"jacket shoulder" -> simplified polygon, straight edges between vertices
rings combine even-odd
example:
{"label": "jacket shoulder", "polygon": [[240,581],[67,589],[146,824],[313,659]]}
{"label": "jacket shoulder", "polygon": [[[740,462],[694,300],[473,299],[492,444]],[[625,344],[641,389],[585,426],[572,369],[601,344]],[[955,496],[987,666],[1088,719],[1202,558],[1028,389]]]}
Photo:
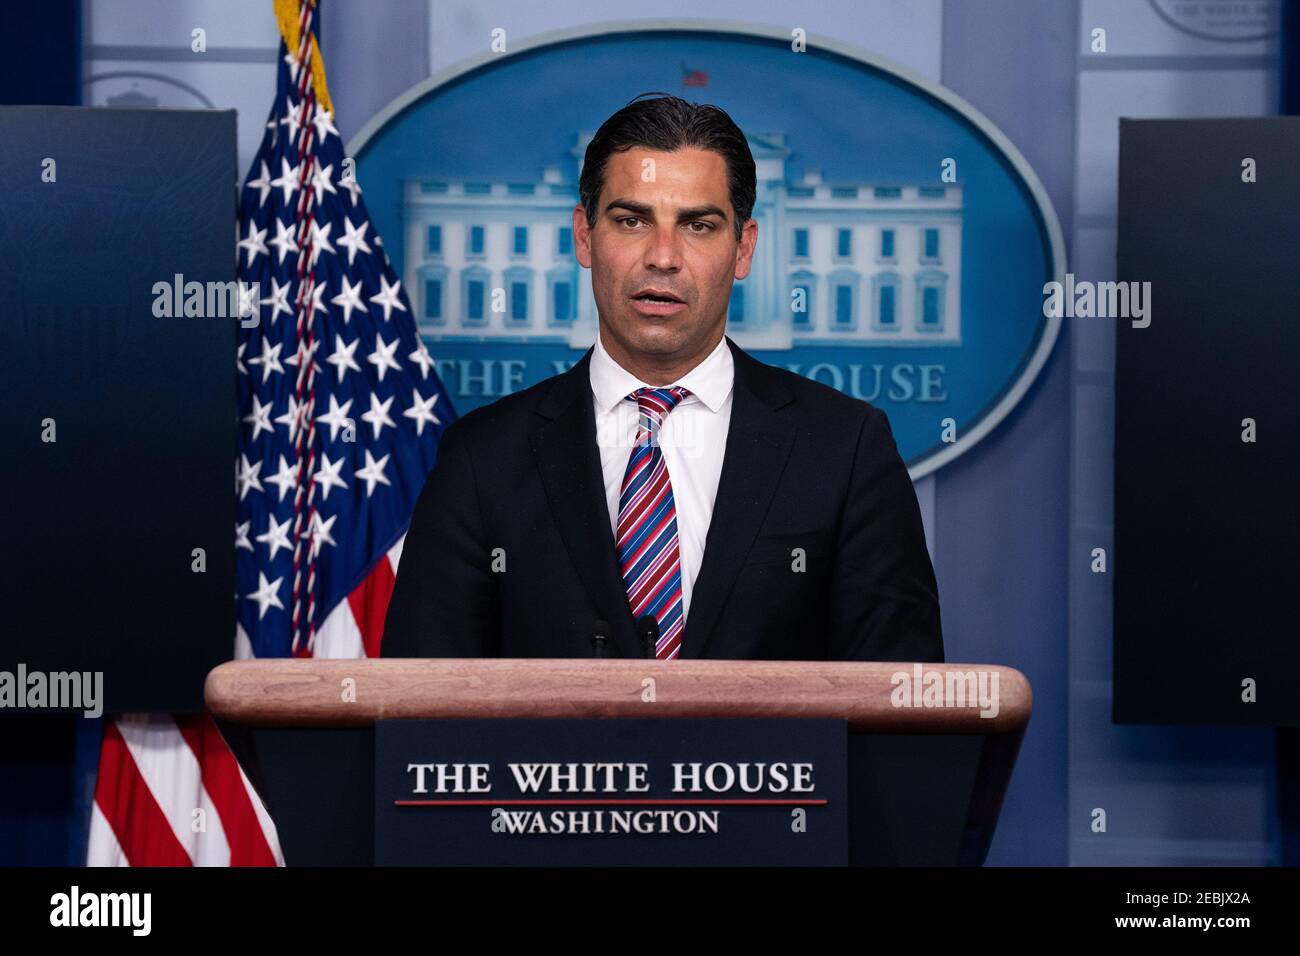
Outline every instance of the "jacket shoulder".
{"label": "jacket shoulder", "polygon": [[780,384],[794,396],[801,415],[836,421],[842,424],[846,422],[860,423],[865,419],[884,414],[878,407],[866,401],[846,394],[831,386],[778,366],[762,363],[774,382]]}

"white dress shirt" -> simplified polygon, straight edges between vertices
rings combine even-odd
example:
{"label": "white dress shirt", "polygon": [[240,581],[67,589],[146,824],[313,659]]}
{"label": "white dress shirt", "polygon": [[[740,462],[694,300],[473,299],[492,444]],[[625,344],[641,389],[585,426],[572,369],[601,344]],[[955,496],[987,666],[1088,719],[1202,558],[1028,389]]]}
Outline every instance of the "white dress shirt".
{"label": "white dress shirt", "polygon": [[[670,385],[681,385],[691,393],[666,416],[658,434],[675,501],[681,573],[683,623],[688,618],[693,585],[700,570],[723,462],[731,414],[734,377],[733,357],[724,336],[705,359]],[[637,432],[638,404],[624,399],[639,388],[650,387],[618,364],[605,350],[598,332],[589,366],[598,443],[611,528],[616,539],[621,487]]]}

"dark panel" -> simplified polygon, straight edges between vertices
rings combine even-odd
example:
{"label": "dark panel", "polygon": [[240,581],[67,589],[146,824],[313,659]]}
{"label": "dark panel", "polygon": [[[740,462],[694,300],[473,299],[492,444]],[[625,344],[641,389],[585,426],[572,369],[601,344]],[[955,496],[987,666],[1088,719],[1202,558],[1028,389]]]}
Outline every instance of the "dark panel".
{"label": "dark panel", "polygon": [[[850,865],[952,866],[960,863],[969,807],[985,737],[973,735],[921,735],[851,734],[848,739],[850,804]],[[989,842],[983,840],[979,857],[968,862],[981,864]],[[985,834],[991,840],[992,824]]]}
{"label": "dark panel", "polygon": [[82,4],[77,0],[42,0],[38,3],[17,3],[5,5],[4,28],[0,30],[0,104],[76,105],[81,101],[82,32]]}
{"label": "dark panel", "polygon": [[6,717],[0,725],[0,849],[0,866],[55,865],[73,865],[85,861],[72,859],[73,828],[70,824],[76,809],[75,776],[76,718],[70,715],[28,714]]}
{"label": "dark panel", "polygon": [[[1120,280],[1151,282],[1151,325],[1145,329],[1117,320],[1114,599],[1114,719],[1119,722],[1294,726],[1300,723],[1300,641],[1296,641],[1294,591],[1300,567],[1300,508],[1295,471],[1300,459],[1300,416],[1295,379],[1300,353],[1300,267],[1300,119],[1121,121],[1118,270]],[[1250,677],[1258,684],[1258,702],[1242,703],[1242,681]],[[1249,156],[1257,163],[1257,182],[1242,182],[1242,161]],[[1241,441],[1245,417],[1258,423],[1255,443]]]}
{"label": "dark panel", "polygon": [[[233,536],[234,370],[236,318],[154,317],[154,283],[171,281],[228,282],[235,278],[235,113],[18,107],[0,109],[0,184],[6,200],[0,223],[0,336],[0,423],[5,445],[0,461],[0,521],[4,566],[0,586],[7,621],[0,635],[0,670],[102,671],[106,710],[198,710],[205,672],[231,654],[234,630]],[[206,572],[191,571],[195,548],[206,553]],[[54,183],[41,178],[46,158],[56,161]],[[46,420],[54,420],[56,442],[49,442]]]}

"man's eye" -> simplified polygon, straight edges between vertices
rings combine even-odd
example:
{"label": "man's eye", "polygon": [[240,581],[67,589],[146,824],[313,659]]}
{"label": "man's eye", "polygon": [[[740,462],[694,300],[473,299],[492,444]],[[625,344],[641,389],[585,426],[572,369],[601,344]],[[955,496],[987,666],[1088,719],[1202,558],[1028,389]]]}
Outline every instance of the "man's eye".
{"label": "man's eye", "polygon": [[621,218],[618,221],[622,224],[626,225],[630,222],[638,222],[640,221],[639,217],[634,217],[630,216]]}
{"label": "man's eye", "polygon": [[712,224],[701,220],[696,220],[688,224],[691,226],[703,226],[704,228],[699,230],[691,229],[696,232],[701,233],[711,231],[713,228]]}

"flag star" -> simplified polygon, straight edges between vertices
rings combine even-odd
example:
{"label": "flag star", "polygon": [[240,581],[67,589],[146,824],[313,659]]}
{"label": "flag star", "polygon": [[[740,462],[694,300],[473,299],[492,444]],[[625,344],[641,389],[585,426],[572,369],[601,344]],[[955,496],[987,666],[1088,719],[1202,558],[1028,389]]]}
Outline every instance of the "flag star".
{"label": "flag star", "polygon": [[337,542],[330,536],[330,531],[338,516],[333,514],[328,520],[322,520],[320,512],[313,512],[309,526],[308,535],[310,542],[310,554],[312,559],[316,558],[323,544],[328,544],[332,546],[337,546]]}
{"label": "flag star", "polygon": [[355,477],[367,481],[367,498],[372,495],[375,485],[381,483],[391,486],[391,481],[384,475],[384,469],[390,457],[388,453],[376,462],[368,448],[364,450],[366,461],[365,467],[356,470]]}
{"label": "flag star", "polygon": [[[299,67],[296,50],[290,50],[283,58],[284,62],[288,65],[291,78],[296,85]],[[293,107],[291,98],[287,98],[288,108],[292,111]]]}
{"label": "flag star", "polygon": [[425,400],[421,399],[417,390],[413,390],[413,398],[411,407],[402,412],[404,416],[414,419],[416,423],[417,435],[422,435],[423,424],[427,421],[433,424],[441,424],[440,420],[433,414],[432,409],[440,394],[436,392],[431,398]]}
{"label": "flag star", "polygon": [[396,429],[396,425],[390,417],[388,411],[394,401],[395,395],[390,397],[384,402],[379,401],[376,393],[371,392],[370,397],[371,409],[361,415],[362,420],[371,424],[374,430],[374,438],[378,439],[385,424]]}
{"label": "flag star", "polygon": [[254,222],[251,218],[247,224],[248,234],[246,238],[238,241],[237,247],[245,250],[249,255],[245,266],[250,267],[259,253],[269,255],[269,251],[265,242],[267,229],[257,230]]}
{"label": "flag star", "polygon": [[348,191],[351,199],[351,203],[354,208],[357,204],[361,189],[354,176],[345,169],[344,173],[340,178],[338,182],[339,186]]}
{"label": "flag star", "polygon": [[243,362],[243,356],[247,346],[247,342],[241,342],[238,347],[237,352],[237,371],[241,374],[247,374],[247,368]]}
{"label": "flag star", "polygon": [[330,243],[328,237],[334,223],[327,223],[322,228],[314,219],[310,224],[310,237],[309,241],[312,247],[310,265],[314,266],[319,256],[323,252],[334,254],[336,250]]}
{"label": "flag star", "polygon": [[[285,413],[275,419],[276,424],[286,424],[289,430],[289,443],[296,443],[298,431],[301,426],[302,409],[303,405],[299,403],[294,395],[290,395],[288,399],[288,407]],[[283,500],[283,491],[280,499]]]}
{"label": "flag star", "polygon": [[332,111],[326,109],[318,101],[312,123],[316,128],[319,141],[323,143],[328,134],[339,135],[337,130],[332,123]]}
{"label": "flag star", "polygon": [[341,276],[342,292],[331,299],[331,303],[342,307],[345,324],[349,323],[352,311],[357,310],[368,312],[361,299],[361,293],[364,283],[359,279],[354,287],[350,284],[346,276]]}
{"label": "flag star", "polygon": [[353,420],[346,416],[354,399],[348,399],[341,407],[338,403],[337,398],[334,394],[330,392],[329,397],[330,410],[326,414],[317,416],[317,420],[328,424],[331,432],[330,441],[336,441],[339,428],[346,428],[354,424]]}
{"label": "flag star", "polygon": [[327,500],[330,488],[335,486],[346,489],[348,485],[339,477],[339,471],[344,463],[343,456],[331,463],[327,455],[322,453],[321,464],[313,478],[313,482],[320,484],[322,492],[322,500]]}
{"label": "flag star", "polygon": [[280,548],[293,552],[293,546],[288,537],[288,530],[293,520],[292,516],[286,518],[283,523],[277,523],[273,515],[268,515],[268,531],[256,537],[256,541],[267,544],[270,550],[269,559],[273,561]]}
{"label": "flag star", "polygon": [[285,360],[285,364],[297,367],[300,363],[301,358],[304,354],[310,357],[312,369],[317,372],[321,371],[319,364],[314,360],[314,356],[320,344],[319,340],[313,339],[309,346],[305,339],[300,339],[296,353]]}
{"label": "flag star", "polygon": [[427,378],[429,372],[433,364],[433,361],[426,348],[422,340],[420,341],[417,349],[410,354],[408,358],[413,361],[420,367],[422,380]]}
{"label": "flag star", "polygon": [[260,176],[256,179],[250,179],[246,185],[246,188],[255,188],[259,190],[259,209],[263,206],[272,188],[269,169],[264,159],[260,161]]}
{"label": "flag star", "polygon": [[237,464],[237,491],[238,497],[242,501],[249,490],[263,491],[258,475],[262,465],[260,461],[255,464],[250,463],[245,455],[241,453],[239,462]]}
{"label": "flag star", "polygon": [[[270,476],[266,479],[268,483],[276,485],[279,490],[279,499],[282,503],[287,493],[295,488],[297,484],[298,468],[288,462],[285,456],[281,453],[278,473],[274,476]],[[291,433],[295,431],[295,425],[290,425]],[[282,421],[283,416],[276,421]],[[291,398],[291,403],[295,401]]]}
{"label": "flag star", "polygon": [[348,249],[348,265],[353,266],[355,255],[358,251],[372,252],[371,248],[364,239],[364,234],[370,225],[369,221],[363,221],[359,228],[354,227],[350,220],[345,216],[343,220],[346,235],[337,240],[339,245]]}
{"label": "flag star", "polygon": [[381,335],[376,334],[376,350],[368,355],[368,360],[377,367],[378,380],[382,383],[386,369],[390,368],[400,372],[400,366],[394,357],[394,353],[400,343],[400,339],[394,339],[392,343],[385,343]]}
{"label": "flag star", "polygon": [[[280,120],[280,124],[288,126],[290,141],[296,141],[301,124],[299,120],[299,108],[293,101],[291,96],[286,95],[286,104],[285,117]],[[291,69],[296,72],[297,68],[296,62]]]}
{"label": "flag star", "polygon": [[251,527],[251,520],[236,524],[236,538],[235,545],[236,549],[244,548],[251,551],[255,549],[249,539],[248,535]]}
{"label": "flag star", "polygon": [[270,241],[270,245],[275,246],[279,254],[278,263],[282,264],[286,255],[290,252],[296,253],[298,249],[297,243],[293,236],[292,230],[286,227],[282,221],[277,216],[274,220],[277,234],[275,238]]}
{"label": "flag star", "polygon": [[286,158],[281,157],[281,165],[282,169],[281,176],[271,181],[271,185],[282,189],[284,193],[283,202],[287,205],[298,185],[299,171],[298,166],[290,167]]}
{"label": "flag star", "polygon": [[283,576],[269,583],[264,572],[259,571],[259,586],[257,590],[247,595],[248,599],[256,601],[259,606],[259,621],[263,618],[267,609],[272,606],[281,609],[285,609],[278,596],[278,591],[283,580]]}
{"label": "flag star", "polygon": [[325,192],[337,195],[337,191],[334,187],[331,177],[333,166],[331,164],[321,167],[317,167],[312,173],[311,187],[315,192],[317,205],[321,204]]}
{"label": "flag star", "polygon": [[395,308],[400,311],[407,311],[400,299],[400,279],[390,287],[386,276],[380,274],[381,292],[370,297],[371,304],[378,304],[384,307],[384,318],[386,322],[390,320],[391,310]]}
{"label": "flag star", "polygon": [[292,287],[292,280],[287,281],[282,287],[277,279],[273,275],[272,280],[272,291],[270,297],[261,300],[261,305],[270,305],[274,309],[269,321],[274,322],[280,312],[292,316],[293,312],[288,303],[288,295]]}
{"label": "flag star", "polygon": [[252,423],[253,433],[250,440],[255,442],[262,429],[274,434],[274,427],[270,420],[270,415],[273,408],[273,402],[263,405],[257,395],[252,395],[253,408],[250,414],[244,417],[243,421]]}
{"label": "flag star", "polygon": [[350,345],[346,345],[341,335],[336,335],[336,349],[326,360],[328,364],[336,365],[338,373],[338,381],[341,383],[348,368],[361,373],[361,367],[355,362],[354,354],[361,340],[359,338]]}
{"label": "flag star", "polygon": [[283,374],[284,370],[279,356],[283,343],[278,343],[271,347],[269,339],[264,337],[262,341],[262,353],[260,357],[248,359],[248,365],[261,365],[263,369],[263,384],[267,381],[272,371]]}

